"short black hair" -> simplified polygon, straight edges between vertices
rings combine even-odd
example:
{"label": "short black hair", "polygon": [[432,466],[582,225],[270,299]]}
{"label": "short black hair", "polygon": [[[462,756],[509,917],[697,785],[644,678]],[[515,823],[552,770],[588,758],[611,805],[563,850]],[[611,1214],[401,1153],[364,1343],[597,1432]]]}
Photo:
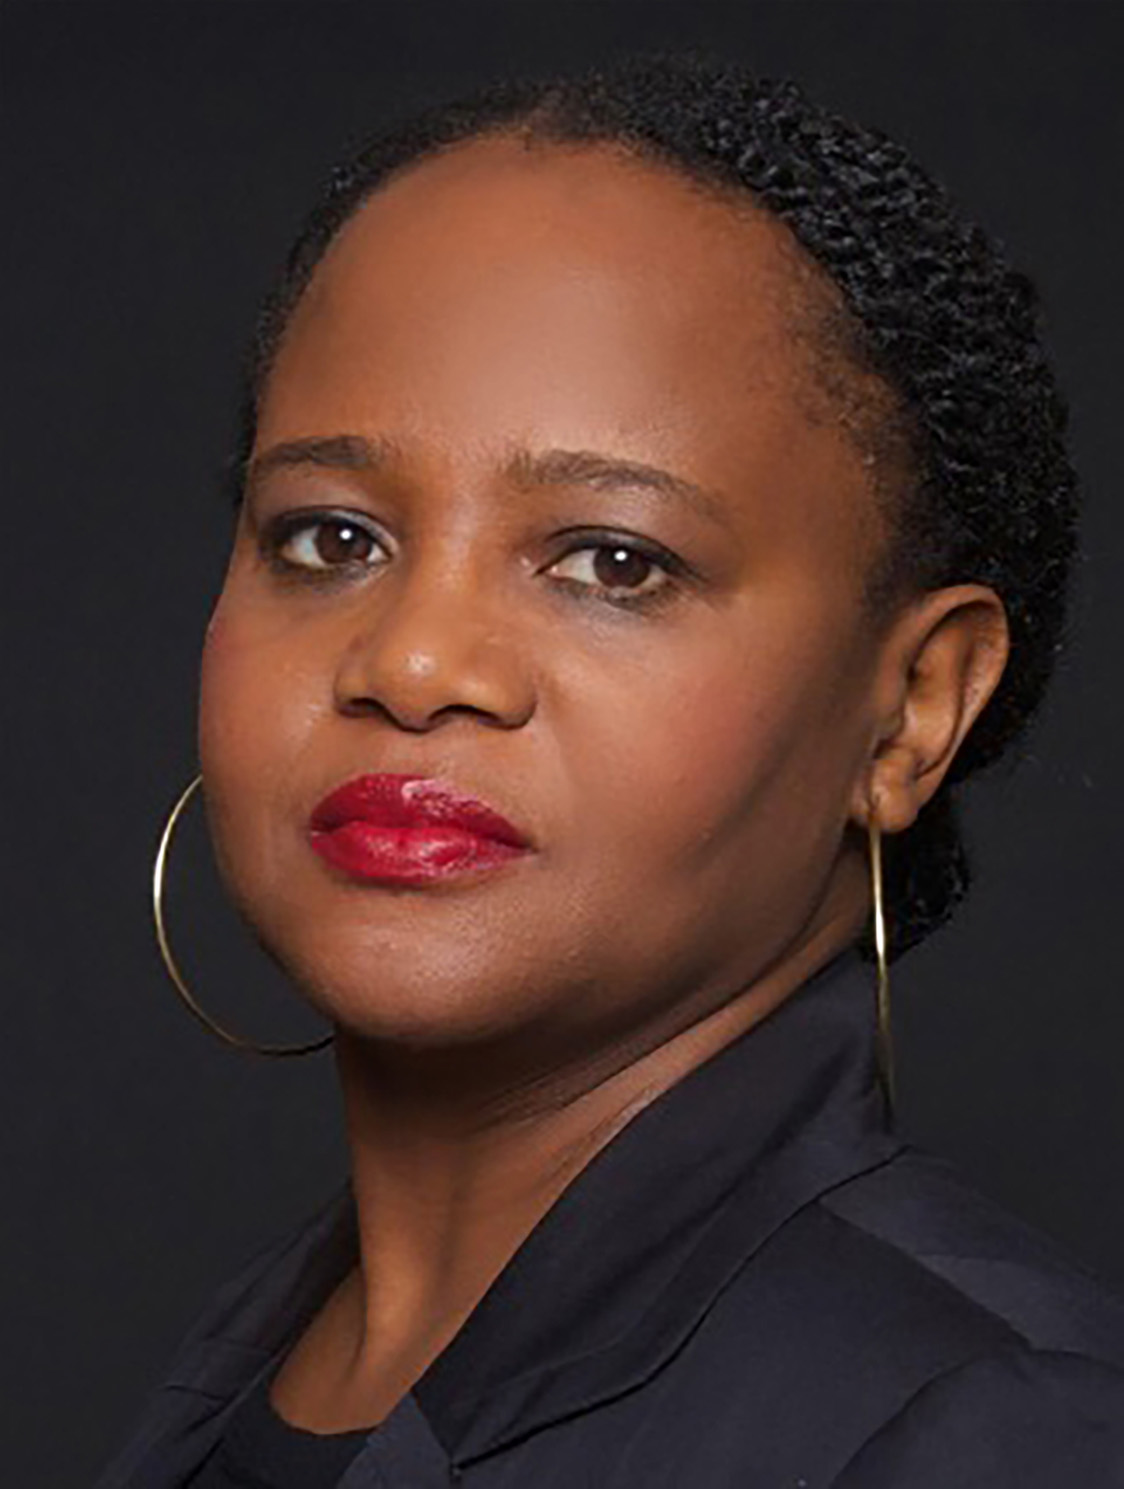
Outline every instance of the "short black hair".
{"label": "short black hair", "polygon": [[365,200],[396,171],[462,142],[491,135],[513,135],[532,143],[610,145],[666,165],[694,182],[747,195],[786,227],[835,288],[843,309],[831,336],[833,354],[877,377],[891,396],[896,442],[904,438],[908,476],[894,503],[894,536],[880,589],[896,596],[968,581],[990,585],[1005,605],[1011,636],[1011,657],[1001,683],[959,752],[946,781],[909,830],[886,840],[886,888],[891,950],[896,955],[943,923],[966,891],[970,876],[954,803],[957,783],[1012,750],[1037,710],[1062,642],[1076,532],[1076,481],[1065,443],[1066,410],[1042,345],[1036,291],[980,228],[964,218],[949,195],[895,141],[817,106],[791,81],[762,80],[737,67],[686,57],[644,57],[570,77],[501,83],[381,133],[336,169],[296,241],[259,321],[246,382],[240,448],[242,461],[251,448],[259,400],[287,321],[328,245]]}

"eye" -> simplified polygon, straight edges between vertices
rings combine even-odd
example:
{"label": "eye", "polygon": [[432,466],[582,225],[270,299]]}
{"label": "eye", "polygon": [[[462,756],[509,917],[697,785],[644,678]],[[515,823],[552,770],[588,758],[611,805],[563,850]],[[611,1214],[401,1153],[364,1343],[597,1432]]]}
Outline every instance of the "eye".
{"label": "eye", "polygon": [[596,542],[588,542],[573,548],[551,566],[550,572],[594,592],[600,591],[595,598],[622,605],[639,604],[663,597],[675,587],[670,576],[676,564],[672,556],[650,551],[633,539],[625,540],[608,537]]}
{"label": "eye", "polygon": [[383,546],[373,530],[365,523],[348,514],[312,513],[284,516],[267,531],[265,546],[270,559],[283,568],[294,568],[321,572],[370,565],[384,552]]}

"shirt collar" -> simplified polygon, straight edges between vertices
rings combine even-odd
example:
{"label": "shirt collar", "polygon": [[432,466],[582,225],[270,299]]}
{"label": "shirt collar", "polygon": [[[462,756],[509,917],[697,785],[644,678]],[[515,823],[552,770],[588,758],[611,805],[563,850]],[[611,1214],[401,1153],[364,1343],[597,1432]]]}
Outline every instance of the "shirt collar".
{"label": "shirt collar", "polygon": [[875,1078],[873,982],[855,952],[847,952],[761,1021],[643,1108],[585,1167],[536,1226],[458,1333],[413,1389],[422,1408],[452,1458],[461,1463],[493,1450],[510,1438],[631,1389],[660,1367],[698,1324],[741,1267],[781,1224],[827,1189],[888,1160],[899,1147],[886,1130],[884,1104]]}

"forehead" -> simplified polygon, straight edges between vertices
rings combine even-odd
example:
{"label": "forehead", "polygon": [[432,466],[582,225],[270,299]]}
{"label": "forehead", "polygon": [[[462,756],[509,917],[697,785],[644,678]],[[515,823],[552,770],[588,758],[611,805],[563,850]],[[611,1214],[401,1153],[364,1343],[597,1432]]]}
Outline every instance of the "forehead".
{"label": "forehead", "polygon": [[817,372],[817,323],[833,304],[831,288],[782,225],[752,204],[686,179],[674,170],[604,147],[570,147],[499,138],[466,144],[412,166],[377,191],[342,229],[322,260],[290,321],[262,402],[257,450],[275,442],[342,433],[373,435],[452,470],[464,491],[512,449],[552,448],[606,451],[622,458],[665,465],[761,516],[762,503],[787,504],[789,522],[854,522],[856,503],[866,503],[870,474],[849,433],[847,413]]}
{"label": "forehead", "polygon": [[599,387],[626,371],[644,397],[678,368],[682,376],[727,382],[729,395],[770,384],[811,401],[814,382],[807,369],[814,324],[828,296],[821,278],[781,225],[751,204],[695,184],[672,170],[607,147],[566,147],[498,137],[462,145],[410,168],[376,192],[341,231],[321,262],[289,325],[281,357],[327,347],[340,371],[376,373],[378,361],[421,364],[435,346],[451,379],[471,369],[536,359],[589,376],[595,363]]}

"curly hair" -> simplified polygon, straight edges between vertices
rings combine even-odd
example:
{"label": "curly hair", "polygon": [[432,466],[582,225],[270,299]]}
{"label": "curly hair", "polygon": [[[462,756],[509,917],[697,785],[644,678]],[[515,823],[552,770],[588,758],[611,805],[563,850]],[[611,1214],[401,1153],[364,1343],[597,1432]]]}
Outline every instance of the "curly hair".
{"label": "curly hair", "polygon": [[289,316],[336,233],[391,174],[459,143],[498,133],[541,143],[609,145],[662,164],[700,184],[747,196],[785,226],[834,287],[839,312],[823,319],[822,352],[837,366],[873,376],[886,394],[875,414],[891,446],[905,450],[905,479],[894,481],[893,536],[871,591],[886,599],[968,581],[992,586],[1007,610],[1011,656],[998,688],[960,750],[945,782],[908,831],[887,840],[885,874],[892,952],[895,956],[945,922],[968,888],[969,868],[956,814],[956,784],[1009,751],[1029,728],[1062,643],[1077,519],[1076,481],[1065,445],[1066,410],[1040,341],[1037,292],[979,228],[961,215],[950,196],[891,139],[815,106],[791,81],[761,80],[738,68],[681,57],[648,57],[571,77],[498,84],[383,133],[338,167],[299,234],[258,325],[245,386],[240,453],[249,454],[260,397]]}

